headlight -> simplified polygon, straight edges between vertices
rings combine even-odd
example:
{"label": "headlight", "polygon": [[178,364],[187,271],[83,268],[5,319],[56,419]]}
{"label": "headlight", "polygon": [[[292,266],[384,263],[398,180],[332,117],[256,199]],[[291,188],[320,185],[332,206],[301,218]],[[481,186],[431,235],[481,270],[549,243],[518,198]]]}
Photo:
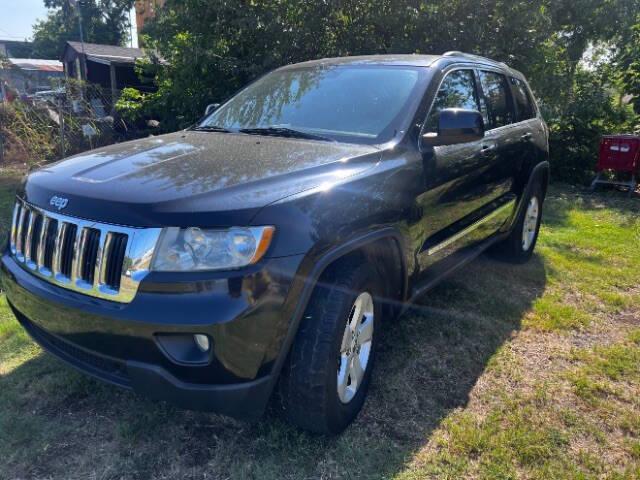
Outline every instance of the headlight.
{"label": "headlight", "polygon": [[234,269],[255,263],[260,260],[266,252],[271,242],[275,228],[267,225],[267,227],[250,227],[244,228],[236,227],[228,229],[203,229],[195,227],[183,229],[175,227],[165,228],[161,234],[152,262],[151,269],[155,271],[193,271]]}

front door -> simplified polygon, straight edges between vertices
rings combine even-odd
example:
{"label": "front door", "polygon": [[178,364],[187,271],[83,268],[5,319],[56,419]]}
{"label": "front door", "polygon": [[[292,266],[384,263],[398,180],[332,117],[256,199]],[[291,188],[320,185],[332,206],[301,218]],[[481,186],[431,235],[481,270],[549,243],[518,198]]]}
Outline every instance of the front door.
{"label": "front door", "polygon": [[[452,226],[482,206],[486,202],[487,191],[482,179],[487,173],[488,160],[493,154],[492,143],[479,140],[467,143],[426,148],[423,153],[425,192],[420,200],[425,216],[423,220],[427,238],[435,238],[444,233]],[[437,131],[439,111],[449,108],[458,108],[474,110],[480,110],[480,103],[474,70],[470,68],[453,70],[447,73],[442,81],[423,129],[423,134]]]}

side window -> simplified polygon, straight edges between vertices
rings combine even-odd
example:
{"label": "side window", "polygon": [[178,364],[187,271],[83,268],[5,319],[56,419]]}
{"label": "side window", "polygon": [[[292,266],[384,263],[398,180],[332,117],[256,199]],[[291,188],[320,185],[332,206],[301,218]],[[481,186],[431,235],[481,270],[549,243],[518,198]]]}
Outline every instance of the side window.
{"label": "side window", "polygon": [[510,78],[514,95],[515,104],[517,109],[517,121],[523,121],[535,117],[535,110],[530,95],[526,86],[520,79]]}
{"label": "side window", "polygon": [[425,127],[425,132],[437,132],[438,116],[441,111],[448,108],[457,108],[479,110],[479,106],[475,82],[474,75],[472,70],[457,70],[448,74],[443,81],[436,95],[432,109],[427,119]]}
{"label": "side window", "polygon": [[483,107],[483,113],[485,117],[485,122],[487,130],[504,126],[513,123],[514,117],[509,91],[505,76],[494,72],[484,71],[479,71],[480,80],[486,103]]}

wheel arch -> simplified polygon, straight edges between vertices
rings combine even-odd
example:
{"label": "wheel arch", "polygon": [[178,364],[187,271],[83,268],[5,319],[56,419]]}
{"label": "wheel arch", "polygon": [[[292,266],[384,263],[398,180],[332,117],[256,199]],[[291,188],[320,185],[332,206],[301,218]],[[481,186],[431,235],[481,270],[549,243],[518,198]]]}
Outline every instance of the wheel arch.
{"label": "wheel arch", "polygon": [[380,297],[383,302],[383,317],[388,318],[395,316],[399,310],[398,306],[405,300],[408,292],[407,278],[408,278],[402,250],[401,240],[391,234],[379,238],[367,239],[366,243],[358,244],[348,251],[334,259],[330,260],[319,276],[319,281],[330,277],[333,267],[350,261],[367,263],[373,267],[383,284],[384,290]]}
{"label": "wheel arch", "polygon": [[550,165],[548,161],[542,161],[533,168],[530,173],[525,187],[520,195],[516,208],[510,222],[509,231],[511,230],[525,207],[524,200],[536,183],[538,181],[540,181],[543,189],[543,194],[546,196],[550,179]]}
{"label": "wheel arch", "polygon": [[[406,300],[408,292],[408,281],[406,261],[404,254],[404,241],[401,233],[395,227],[386,227],[381,229],[354,237],[312,259],[314,265],[303,279],[304,284],[296,304],[288,329],[273,367],[271,374],[271,391],[275,387],[281,371],[289,353],[314,288],[324,275],[330,273],[332,265],[336,265],[341,262],[356,259],[375,262],[376,270],[380,273],[396,272],[399,276],[397,290],[399,297],[395,299],[397,303],[388,302],[392,305],[399,305]],[[393,254],[389,256],[387,248]]]}

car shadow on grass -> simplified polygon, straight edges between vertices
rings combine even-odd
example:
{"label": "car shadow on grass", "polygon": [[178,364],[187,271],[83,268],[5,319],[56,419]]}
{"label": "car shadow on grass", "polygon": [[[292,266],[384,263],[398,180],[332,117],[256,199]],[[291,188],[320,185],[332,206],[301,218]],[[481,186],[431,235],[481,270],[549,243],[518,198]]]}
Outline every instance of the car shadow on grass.
{"label": "car shadow on grass", "polygon": [[0,377],[0,468],[8,477],[97,478],[374,478],[389,477],[402,471],[429,442],[433,432],[453,409],[464,408],[476,383],[503,346],[521,326],[522,319],[546,287],[544,259],[536,255],[527,265],[517,266],[496,262],[484,256],[466,267],[429,293],[401,318],[385,327],[377,354],[377,364],[367,403],[355,423],[341,437],[327,438],[307,434],[289,426],[271,414],[253,425],[212,414],[186,411],[144,399],[132,393],[100,383],[77,373],[43,352]]}

